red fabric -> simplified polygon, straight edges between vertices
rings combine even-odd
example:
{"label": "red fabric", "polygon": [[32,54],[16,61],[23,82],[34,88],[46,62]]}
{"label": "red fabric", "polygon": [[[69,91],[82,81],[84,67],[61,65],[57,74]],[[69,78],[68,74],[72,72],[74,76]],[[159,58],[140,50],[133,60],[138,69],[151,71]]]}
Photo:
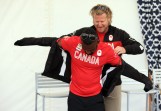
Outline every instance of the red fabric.
{"label": "red fabric", "polygon": [[[114,50],[117,46],[123,46],[121,41],[114,41],[112,40],[111,42],[107,42],[109,46],[110,45]],[[100,41],[103,42],[104,41],[105,33],[101,33],[97,32],[98,36]],[[112,38],[113,40],[113,36],[111,34]],[[109,38],[108,37],[108,39],[109,39]]]}
{"label": "red fabric", "polygon": [[103,42],[104,40],[105,33],[100,33],[97,31],[98,36],[100,41]]}
{"label": "red fabric", "polygon": [[107,42],[109,46],[110,45],[114,50],[117,46],[122,46],[122,45],[121,41],[116,41],[114,42]]}
{"label": "red fabric", "polygon": [[84,97],[98,95],[96,94],[100,93],[102,87],[100,81],[101,83],[101,76],[102,68],[104,64],[109,63],[113,65],[118,65],[120,60],[120,57],[116,54],[114,52],[112,48],[106,43],[100,42],[98,45],[97,49],[92,55],[88,55],[82,50],[80,37],[74,36],[72,37],[61,39],[62,47],[63,49],[68,51],[70,53],[72,60],[71,58],[72,64],[71,63],[72,70],[71,68],[72,72],[70,87],[70,91],[75,94]]}

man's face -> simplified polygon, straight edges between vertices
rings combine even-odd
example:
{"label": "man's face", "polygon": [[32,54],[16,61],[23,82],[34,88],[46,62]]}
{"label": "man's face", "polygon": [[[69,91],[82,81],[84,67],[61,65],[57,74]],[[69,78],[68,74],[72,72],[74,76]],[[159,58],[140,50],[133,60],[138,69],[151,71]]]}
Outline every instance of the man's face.
{"label": "man's face", "polygon": [[110,24],[110,18],[107,18],[107,15],[104,13],[100,15],[94,14],[93,17],[93,23],[97,31],[101,33],[106,33]]}
{"label": "man's face", "polygon": [[91,55],[95,52],[97,48],[98,40],[95,40],[94,42],[89,45],[87,45],[82,42],[82,47],[86,54]]}

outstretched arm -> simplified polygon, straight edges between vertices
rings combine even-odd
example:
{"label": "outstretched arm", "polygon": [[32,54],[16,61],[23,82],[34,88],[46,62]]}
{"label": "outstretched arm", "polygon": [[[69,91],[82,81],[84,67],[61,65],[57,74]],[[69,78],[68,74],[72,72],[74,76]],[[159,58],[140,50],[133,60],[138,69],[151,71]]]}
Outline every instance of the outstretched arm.
{"label": "outstretched arm", "polygon": [[28,46],[32,45],[47,46],[51,46],[53,42],[57,40],[59,38],[53,37],[39,37],[41,38],[32,37],[26,38],[28,37],[21,39],[16,41],[14,44],[14,45],[21,46]]}
{"label": "outstretched arm", "polygon": [[122,75],[123,75],[130,78],[142,83],[145,84],[144,90],[147,92],[148,91],[152,89],[152,83],[150,79],[146,76],[133,67],[127,63],[125,61],[124,71],[123,69]]}
{"label": "outstretched arm", "polygon": [[[55,41],[59,38],[56,37],[38,37],[40,38],[32,37],[25,37],[25,38],[18,40],[14,43],[14,45],[21,46],[28,46],[32,45],[47,46],[51,46],[54,40]],[[78,35],[77,36],[81,35],[85,28],[80,28],[82,29],[79,29],[73,32],[74,33],[65,34],[67,35],[62,35],[60,38],[62,38],[66,36],[67,37],[68,36],[69,37],[74,35]]]}

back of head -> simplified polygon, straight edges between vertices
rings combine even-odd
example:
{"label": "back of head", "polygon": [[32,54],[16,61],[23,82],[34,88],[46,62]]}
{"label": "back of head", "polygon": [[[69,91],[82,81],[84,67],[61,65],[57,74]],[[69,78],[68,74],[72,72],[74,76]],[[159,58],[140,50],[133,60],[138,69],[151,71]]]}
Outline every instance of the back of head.
{"label": "back of head", "polygon": [[107,16],[107,18],[111,18],[112,20],[112,13],[111,9],[107,6],[102,4],[97,4],[97,5],[93,7],[90,11],[91,16],[94,16],[95,14],[98,15],[102,15],[104,12]]}
{"label": "back of head", "polygon": [[84,28],[84,30],[80,36],[81,36],[81,39],[84,44],[89,45],[96,41],[98,41],[98,37],[96,32],[93,28],[87,27],[88,28]]}

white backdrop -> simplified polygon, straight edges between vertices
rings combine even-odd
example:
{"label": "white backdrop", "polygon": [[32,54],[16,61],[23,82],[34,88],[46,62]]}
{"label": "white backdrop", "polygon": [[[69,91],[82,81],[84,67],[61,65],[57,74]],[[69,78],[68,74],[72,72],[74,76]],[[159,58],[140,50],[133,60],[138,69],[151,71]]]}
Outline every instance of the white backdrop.
{"label": "white backdrop", "polygon": [[[18,47],[13,45],[15,41],[24,37],[28,37],[55,36],[59,36],[72,32],[77,29],[83,27],[92,25],[92,20],[89,11],[92,6],[101,3],[108,4],[106,5],[110,6],[113,12],[113,20],[112,25],[120,28],[126,31],[134,38],[139,42],[143,43],[139,22],[137,10],[137,5],[136,0],[80,0],[81,1],[75,0],[0,0],[0,39],[1,37],[0,46],[0,111],[21,111],[19,110],[28,111],[34,111],[35,87],[35,77],[34,73],[43,71],[46,59],[48,54],[49,48],[43,47],[34,46],[30,47]],[[140,55],[123,55],[124,59],[138,69],[147,69],[147,65],[145,53]],[[59,108],[59,111],[66,111],[66,100],[57,100],[56,103],[63,102],[65,106],[61,107],[53,106],[53,103],[49,102],[50,111],[55,107]],[[121,110],[124,111],[124,108]]]}

